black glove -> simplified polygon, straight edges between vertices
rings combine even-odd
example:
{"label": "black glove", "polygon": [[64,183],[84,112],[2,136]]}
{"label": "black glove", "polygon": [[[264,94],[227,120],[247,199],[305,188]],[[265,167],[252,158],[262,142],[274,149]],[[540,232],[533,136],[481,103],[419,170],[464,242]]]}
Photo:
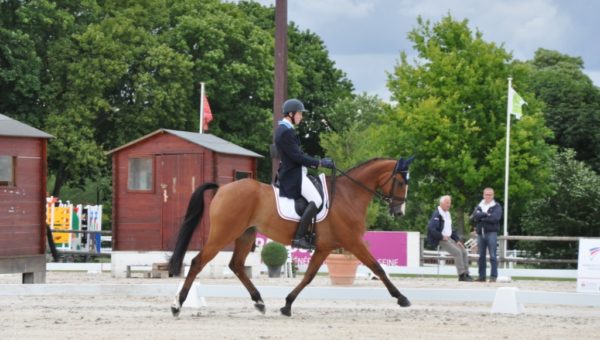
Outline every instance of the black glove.
{"label": "black glove", "polygon": [[335,165],[332,159],[328,158],[324,158],[320,160],[320,166],[331,169],[334,169],[335,167]]}

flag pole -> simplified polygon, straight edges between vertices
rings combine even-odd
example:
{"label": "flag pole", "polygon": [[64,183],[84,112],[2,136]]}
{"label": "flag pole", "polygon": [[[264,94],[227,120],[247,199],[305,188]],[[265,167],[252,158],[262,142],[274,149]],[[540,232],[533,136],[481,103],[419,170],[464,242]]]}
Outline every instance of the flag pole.
{"label": "flag pole", "polygon": [[[509,181],[509,165],[510,143],[510,120],[512,96],[512,79],[510,76],[508,79],[508,87],[507,110],[506,136],[505,159],[505,170],[504,193],[504,221],[503,226],[504,236],[508,236],[508,203]],[[505,239],[503,243],[503,257],[506,257],[507,253],[507,246],[508,240]],[[504,268],[506,268],[506,261],[504,261]]]}
{"label": "flag pole", "polygon": [[204,82],[200,82],[200,100],[199,98],[200,104],[200,110],[199,114],[200,118],[199,123],[199,133],[202,134],[204,129],[204,98],[205,94],[204,91],[205,87],[205,83]]}

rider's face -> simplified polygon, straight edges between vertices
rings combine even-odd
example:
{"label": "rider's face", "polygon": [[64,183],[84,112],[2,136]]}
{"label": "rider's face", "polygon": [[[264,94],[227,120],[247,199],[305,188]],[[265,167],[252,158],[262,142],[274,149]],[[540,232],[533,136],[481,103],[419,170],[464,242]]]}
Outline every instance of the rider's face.
{"label": "rider's face", "polygon": [[296,125],[299,125],[301,122],[303,118],[303,112],[301,111],[297,111],[294,115],[294,120]]}

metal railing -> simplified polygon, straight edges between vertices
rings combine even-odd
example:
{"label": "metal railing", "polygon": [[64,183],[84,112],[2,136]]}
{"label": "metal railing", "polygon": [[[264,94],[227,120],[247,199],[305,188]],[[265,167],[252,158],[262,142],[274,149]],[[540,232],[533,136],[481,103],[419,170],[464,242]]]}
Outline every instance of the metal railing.
{"label": "metal railing", "polygon": [[[568,242],[574,242],[579,241],[581,237],[563,236],[503,236],[499,235],[498,238],[499,245],[498,250],[498,260],[499,264],[508,263],[543,264],[551,263],[554,264],[578,264],[578,259],[553,259],[524,257],[508,256],[503,251],[508,247],[505,247],[505,243],[509,241],[545,241]],[[420,264],[422,265],[428,260],[452,260],[452,256],[440,250],[432,251],[425,250],[425,235],[421,235]],[[479,259],[479,255],[469,252],[469,259]]]}

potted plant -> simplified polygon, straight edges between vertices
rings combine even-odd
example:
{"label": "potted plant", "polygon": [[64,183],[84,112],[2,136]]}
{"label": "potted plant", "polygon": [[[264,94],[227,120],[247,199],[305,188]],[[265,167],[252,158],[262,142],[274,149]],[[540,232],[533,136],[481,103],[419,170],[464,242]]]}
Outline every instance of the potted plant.
{"label": "potted plant", "polygon": [[287,261],[288,255],[287,249],[282,244],[275,242],[269,242],[262,248],[261,252],[261,256],[262,260],[268,268],[268,273],[269,277],[280,277],[282,265]]}
{"label": "potted plant", "polygon": [[342,248],[333,251],[327,258],[325,262],[327,264],[330,280],[333,285],[352,285],[356,276],[357,269],[360,261],[351,253]]}

